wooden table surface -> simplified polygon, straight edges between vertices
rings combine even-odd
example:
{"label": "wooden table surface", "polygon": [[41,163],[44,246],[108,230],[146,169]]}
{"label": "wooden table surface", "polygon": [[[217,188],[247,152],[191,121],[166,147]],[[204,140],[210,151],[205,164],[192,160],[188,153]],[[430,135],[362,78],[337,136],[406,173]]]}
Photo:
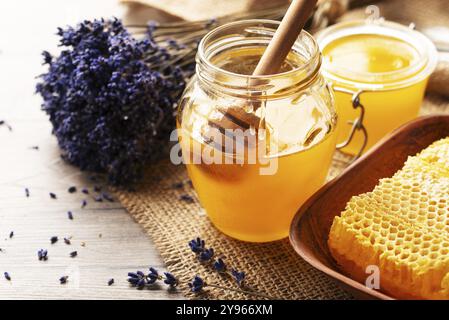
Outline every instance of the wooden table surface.
{"label": "wooden table surface", "polygon": [[[164,271],[164,265],[151,240],[118,203],[100,203],[79,192],[70,195],[67,191],[69,186],[87,187],[91,192],[95,183],[88,179],[88,175],[65,163],[60,158],[55,137],[51,135],[51,127],[46,115],[40,109],[41,97],[34,95],[35,76],[43,72],[41,50],[57,51],[56,27],[77,23],[84,18],[121,16],[122,10],[115,0],[57,0],[0,1],[0,120],[5,120],[12,128],[12,132],[4,125],[0,127],[0,249],[0,299],[68,299],[72,298],[91,299],[155,299],[182,298],[181,294],[161,289],[139,291],[129,287],[126,279],[127,271],[146,270],[150,265]],[[37,261],[37,251],[42,248],[48,250],[49,258],[47,262]],[[59,277],[69,275],[69,282],[65,285],[59,284]],[[71,245],[64,244],[63,237],[72,237]],[[52,245],[49,240],[53,236],[58,236],[60,240]],[[87,208],[81,209],[81,202],[85,198],[88,202]],[[68,220],[67,210],[73,211],[74,219]],[[69,256],[71,251],[77,251],[79,255],[75,259]],[[13,280],[8,281],[2,276],[7,271]],[[55,201],[49,197],[49,192],[55,193],[58,197]],[[30,189],[30,198],[25,197],[25,187]],[[111,277],[116,281],[111,287],[107,283]],[[39,150],[33,150],[31,146],[39,146]],[[14,231],[14,236],[9,238],[10,231]]]}

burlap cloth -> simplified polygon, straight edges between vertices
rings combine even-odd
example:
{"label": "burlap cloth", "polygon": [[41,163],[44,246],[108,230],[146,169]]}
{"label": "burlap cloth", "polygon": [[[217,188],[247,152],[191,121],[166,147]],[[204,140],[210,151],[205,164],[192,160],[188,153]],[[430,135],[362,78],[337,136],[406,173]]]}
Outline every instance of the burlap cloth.
{"label": "burlap cloth", "polygon": [[[168,270],[176,275],[183,284],[178,288],[189,298],[230,299],[254,299],[258,297],[226,290],[212,289],[205,295],[198,296],[191,293],[186,285],[197,273],[208,282],[229,287],[235,287],[229,279],[224,279],[208,268],[200,264],[188,247],[188,241],[199,236],[207,241],[207,246],[213,247],[218,255],[225,257],[228,264],[239,270],[247,272],[247,283],[252,289],[280,299],[349,299],[350,295],[298,257],[293,250],[287,239],[265,244],[254,244],[238,241],[225,236],[213,227],[196,199],[194,191],[187,182],[182,189],[174,188],[172,184],[189,181],[184,166],[174,166],[167,160],[148,169],[144,182],[137,186],[135,191],[116,191],[117,197],[127,210],[152,238],[166,264]],[[449,101],[442,96],[434,93],[428,93],[422,107],[422,114],[449,113]],[[340,153],[336,153],[329,175],[329,179],[335,176],[347,165],[350,158]],[[432,79],[444,92],[447,87],[449,68],[446,64]],[[383,14],[387,15],[389,6],[395,10],[399,1],[389,1],[383,4]],[[184,193],[193,197],[195,201],[191,203],[179,199]],[[396,20],[400,20],[400,11],[395,11]],[[410,5],[416,1],[402,1]],[[422,11],[418,11],[422,20]],[[425,1],[427,7],[430,1]],[[351,12],[351,18],[356,14]],[[432,13],[430,19],[435,19]]]}

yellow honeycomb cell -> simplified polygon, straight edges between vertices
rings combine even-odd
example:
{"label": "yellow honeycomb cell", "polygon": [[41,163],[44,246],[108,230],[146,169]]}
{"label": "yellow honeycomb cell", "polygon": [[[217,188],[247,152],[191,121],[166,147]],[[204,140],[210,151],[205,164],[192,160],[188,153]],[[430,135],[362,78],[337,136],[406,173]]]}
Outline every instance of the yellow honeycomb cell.
{"label": "yellow honeycomb cell", "polygon": [[367,267],[373,265],[378,266],[380,274],[380,289],[398,298],[413,299],[449,299],[449,137],[436,142],[415,156],[408,159],[403,168],[391,178],[381,179],[373,191],[352,197],[340,216],[335,217],[330,232],[328,242],[331,253],[337,262],[345,272],[360,282],[364,282],[369,274],[365,273]]}

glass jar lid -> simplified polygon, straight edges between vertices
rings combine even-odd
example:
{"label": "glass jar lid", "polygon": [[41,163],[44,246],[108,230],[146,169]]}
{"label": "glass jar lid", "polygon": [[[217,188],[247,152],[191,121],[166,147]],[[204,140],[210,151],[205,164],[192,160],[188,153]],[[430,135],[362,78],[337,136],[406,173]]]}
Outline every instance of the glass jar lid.
{"label": "glass jar lid", "polygon": [[436,66],[437,60],[437,50],[431,41],[419,32],[400,24],[379,19],[380,20],[360,20],[340,23],[319,32],[316,36],[320,49],[324,53],[322,71],[327,78],[336,82],[367,90],[385,90],[403,87],[419,82],[429,76]]}

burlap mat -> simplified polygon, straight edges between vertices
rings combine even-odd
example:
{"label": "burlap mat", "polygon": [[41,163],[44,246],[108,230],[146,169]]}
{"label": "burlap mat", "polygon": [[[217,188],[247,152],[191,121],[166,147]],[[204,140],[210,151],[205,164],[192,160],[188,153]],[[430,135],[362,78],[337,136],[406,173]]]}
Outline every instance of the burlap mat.
{"label": "burlap mat", "polygon": [[[207,241],[207,246],[213,247],[218,255],[224,255],[228,264],[239,270],[247,272],[247,284],[255,290],[280,299],[348,299],[350,295],[298,257],[291,247],[287,239],[267,244],[254,244],[237,241],[222,234],[213,227],[196,199],[194,190],[185,182],[183,189],[173,188],[174,183],[189,181],[184,166],[174,166],[167,160],[149,168],[144,183],[140,184],[134,192],[116,191],[117,197],[129,212],[151,237],[166,263],[168,270],[178,276],[183,284],[179,289],[189,298],[196,298],[185,285],[197,274],[203,277],[208,282],[224,286],[233,287],[232,283],[200,264],[188,247],[187,242],[198,235]],[[427,95],[422,108],[422,114],[449,113],[449,101],[438,95],[432,93]],[[229,291],[211,289],[208,294],[200,297],[218,299],[248,299],[257,297]],[[328,178],[335,177],[347,164],[350,158],[340,153],[336,153]],[[447,86],[448,78],[439,74],[440,80],[431,79],[442,87]],[[185,193],[195,198],[193,204],[179,199]],[[445,69],[446,75],[449,69]]]}

